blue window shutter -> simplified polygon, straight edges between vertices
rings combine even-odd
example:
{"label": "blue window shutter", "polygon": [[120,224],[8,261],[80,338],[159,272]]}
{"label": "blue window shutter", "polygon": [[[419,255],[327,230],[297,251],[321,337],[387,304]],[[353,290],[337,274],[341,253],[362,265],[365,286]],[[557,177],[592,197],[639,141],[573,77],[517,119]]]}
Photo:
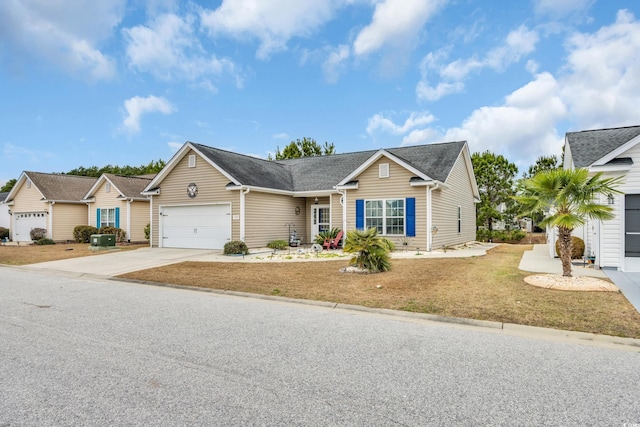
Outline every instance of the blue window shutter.
{"label": "blue window shutter", "polygon": [[99,228],[100,228],[101,218],[100,213],[101,215],[101,209],[99,208],[97,208],[96,213],[96,227]]}
{"label": "blue window shutter", "polygon": [[363,199],[360,199],[356,200],[356,229],[364,229],[364,201]]}
{"label": "blue window shutter", "polygon": [[406,202],[406,235],[409,237],[415,237],[416,232],[415,231],[415,198],[407,198],[405,204]]}
{"label": "blue window shutter", "polygon": [[121,208],[117,207],[115,209],[115,226],[116,228],[120,228],[120,209]]}

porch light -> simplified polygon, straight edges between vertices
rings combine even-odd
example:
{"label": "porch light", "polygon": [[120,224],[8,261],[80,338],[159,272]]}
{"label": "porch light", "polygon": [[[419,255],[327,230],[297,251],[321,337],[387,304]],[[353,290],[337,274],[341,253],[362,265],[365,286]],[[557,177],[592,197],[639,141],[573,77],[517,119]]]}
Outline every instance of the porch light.
{"label": "porch light", "polygon": [[607,200],[609,205],[613,205],[614,203],[614,198],[613,194],[609,193],[607,197]]}
{"label": "porch light", "polygon": [[319,203],[317,195],[314,200],[314,204],[317,205]]}

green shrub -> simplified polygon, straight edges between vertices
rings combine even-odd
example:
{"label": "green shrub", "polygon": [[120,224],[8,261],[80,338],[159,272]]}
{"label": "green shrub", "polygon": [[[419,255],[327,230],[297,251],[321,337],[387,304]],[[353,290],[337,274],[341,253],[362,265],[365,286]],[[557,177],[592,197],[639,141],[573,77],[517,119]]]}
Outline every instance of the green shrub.
{"label": "green shrub", "polygon": [[123,230],[119,228],[107,226],[104,226],[99,229],[98,234],[110,234],[115,235],[116,242],[119,243],[126,241],[126,232]]}
{"label": "green shrub", "polygon": [[42,228],[32,228],[30,232],[30,237],[32,241],[37,241],[45,238],[47,230]]}
{"label": "green shrub", "polygon": [[55,243],[52,239],[46,238],[42,238],[40,239],[35,241],[35,244],[38,245],[54,245]]}
{"label": "green shrub", "polygon": [[289,243],[285,240],[274,240],[276,241],[269,242],[266,246],[271,249],[283,250],[287,248]]}
{"label": "green shrub", "polygon": [[315,238],[315,243],[322,245],[324,243],[325,239],[334,239],[340,231],[340,229],[338,228],[332,228],[332,229],[322,232],[319,233]]}
{"label": "green shrub", "polygon": [[76,243],[89,243],[90,239],[90,235],[97,234],[99,230],[95,227],[88,225],[79,225],[74,228],[73,233],[73,237]]}
{"label": "green shrub", "polygon": [[150,238],[150,232],[151,232],[150,228],[150,224],[148,223],[144,228],[144,236],[146,240],[149,240]]}
{"label": "green shrub", "polygon": [[5,239],[5,238],[8,239],[9,237],[9,229],[2,227],[0,227],[0,240]]}
{"label": "green shrub", "polygon": [[244,241],[228,241],[224,246],[223,254],[228,255],[236,255],[240,254],[244,255],[248,255],[249,251]]}
{"label": "green shrub", "polygon": [[367,230],[361,230],[355,229],[348,231],[343,250],[348,253],[355,253],[355,255],[351,260],[351,264],[371,272],[382,272],[391,270],[391,263],[389,253],[395,249],[394,244],[387,238],[378,235],[376,228],[371,228]]}
{"label": "green shrub", "polygon": [[[584,254],[585,245],[583,240],[575,236],[571,236],[572,244],[571,259],[581,259]],[[557,239],[555,246],[555,250],[558,257],[560,256],[559,243],[561,242]]]}

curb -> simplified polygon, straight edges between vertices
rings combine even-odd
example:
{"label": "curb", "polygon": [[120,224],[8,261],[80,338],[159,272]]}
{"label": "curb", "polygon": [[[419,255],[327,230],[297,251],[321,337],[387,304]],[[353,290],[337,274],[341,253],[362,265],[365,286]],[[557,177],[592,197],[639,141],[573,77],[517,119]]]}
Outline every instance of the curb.
{"label": "curb", "polygon": [[380,315],[397,319],[448,324],[454,327],[468,327],[481,329],[487,332],[532,339],[540,339],[548,341],[562,342],[589,346],[602,347],[626,351],[640,352],[640,339],[603,335],[585,332],[571,331],[493,321],[441,316],[431,314],[410,312],[381,308],[373,308],[356,305],[290,298],[280,296],[257,294],[235,291],[169,284],[158,282],[112,277],[106,277],[107,280],[184,290],[203,292],[245,298],[250,298],[284,303],[317,307],[348,312],[354,311],[374,315]]}

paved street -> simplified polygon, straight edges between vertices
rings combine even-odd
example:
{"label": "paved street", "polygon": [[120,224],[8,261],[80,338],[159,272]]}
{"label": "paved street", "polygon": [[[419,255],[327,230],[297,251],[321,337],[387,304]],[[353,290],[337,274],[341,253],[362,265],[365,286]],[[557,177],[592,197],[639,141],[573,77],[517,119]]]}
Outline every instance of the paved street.
{"label": "paved street", "polygon": [[105,280],[80,278],[0,267],[0,426],[129,425],[423,425],[632,425],[640,422],[640,356],[638,352],[505,335],[487,330],[360,312]]}

